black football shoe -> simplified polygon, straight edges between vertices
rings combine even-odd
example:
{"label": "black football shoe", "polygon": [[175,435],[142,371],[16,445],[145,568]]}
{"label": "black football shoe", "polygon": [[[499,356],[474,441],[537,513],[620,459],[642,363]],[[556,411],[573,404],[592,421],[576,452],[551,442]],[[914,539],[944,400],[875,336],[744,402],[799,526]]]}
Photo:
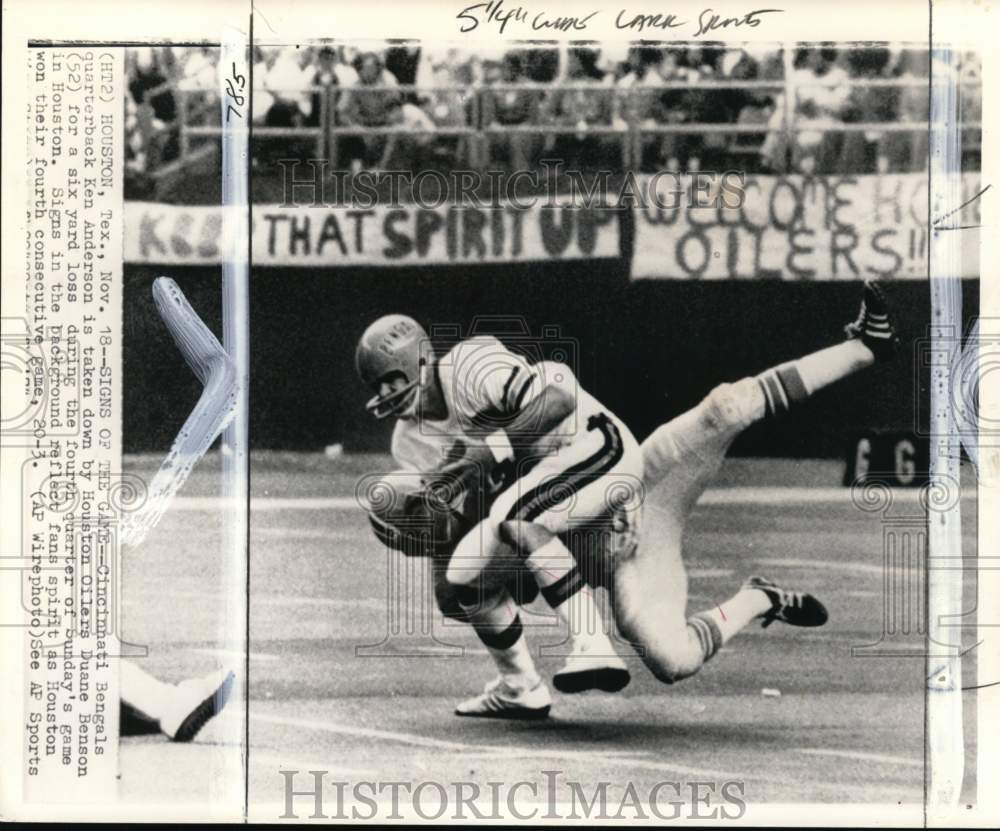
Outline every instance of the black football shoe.
{"label": "black football shoe", "polygon": [[864,291],[858,318],[853,322],[845,326],[844,330],[848,339],[860,339],[874,354],[877,363],[892,359],[899,350],[900,340],[896,332],[887,300],[884,291],[877,281],[865,280]]}

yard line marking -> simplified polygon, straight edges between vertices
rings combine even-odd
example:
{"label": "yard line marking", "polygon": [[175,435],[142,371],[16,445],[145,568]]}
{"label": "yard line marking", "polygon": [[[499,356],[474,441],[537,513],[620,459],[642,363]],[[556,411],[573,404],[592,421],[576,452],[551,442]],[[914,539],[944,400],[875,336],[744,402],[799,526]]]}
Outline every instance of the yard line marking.
{"label": "yard line marking", "polygon": [[734,570],[725,568],[692,568],[688,570],[688,577],[692,579],[727,577],[732,575]]}
{"label": "yard line marking", "polygon": [[[714,488],[706,491],[697,504],[716,506],[741,505],[780,505],[784,503],[806,504],[819,503],[837,503],[848,504],[852,503],[852,489],[847,487],[749,487],[741,486]],[[252,511],[319,510],[363,510],[362,504],[353,496],[309,497],[257,497],[251,497],[250,506]],[[171,502],[170,511],[217,511],[221,502],[221,497],[178,497]],[[920,488],[896,488],[891,491],[894,502],[910,503],[918,501],[921,492]],[[963,488],[962,497],[966,499],[975,498],[977,491],[973,488]]]}
{"label": "yard line marking", "polygon": [[817,748],[797,748],[795,752],[811,755],[817,755],[838,757],[870,761],[882,762],[904,766],[924,768],[924,760],[911,757],[906,757],[857,751]]}
{"label": "yard line marking", "polygon": [[[383,740],[420,747],[458,751],[471,756],[534,758],[574,758],[599,762],[610,758],[607,753],[599,751],[579,751],[563,748],[543,749],[481,745],[476,745],[430,738],[414,734],[345,725],[336,723],[278,716],[251,715],[251,725],[254,721],[284,726],[299,727],[305,729]],[[615,758],[632,766],[653,770],[680,773],[684,775],[703,776],[732,779],[746,776],[746,772],[738,773],[700,768],[623,756]]]}
{"label": "yard line marking", "polygon": [[774,558],[760,559],[754,558],[754,562],[768,566],[789,567],[793,568],[798,567],[809,569],[822,569],[881,575],[885,573],[885,566],[855,561],[832,561]]}
{"label": "yard line marking", "polygon": [[[708,489],[697,503],[699,505],[730,505],[734,504],[757,505],[773,505],[787,502],[798,503],[853,503],[853,489],[849,487],[742,487],[716,488]],[[910,503],[919,501],[922,488],[891,488],[890,492],[894,502]],[[975,488],[962,488],[962,499],[976,498]]]}

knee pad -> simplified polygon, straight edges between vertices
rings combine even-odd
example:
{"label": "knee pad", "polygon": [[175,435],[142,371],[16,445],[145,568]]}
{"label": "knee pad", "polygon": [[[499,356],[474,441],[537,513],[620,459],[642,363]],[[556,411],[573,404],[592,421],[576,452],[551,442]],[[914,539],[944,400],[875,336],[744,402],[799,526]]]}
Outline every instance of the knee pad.
{"label": "knee pad", "polygon": [[454,583],[444,579],[435,586],[435,595],[439,609],[445,617],[469,623],[470,616],[480,611],[498,606],[506,600],[507,595],[504,587],[484,585],[481,579],[468,584]]}
{"label": "knee pad", "polygon": [[715,387],[702,402],[704,416],[711,426],[719,429],[732,428],[746,428],[756,420],[763,412],[764,401],[763,394],[757,381],[752,378],[745,378],[735,383],[724,383]]}
{"label": "knee pad", "polygon": [[460,603],[456,586],[445,581],[440,581],[435,587],[435,598],[438,607],[444,617],[463,622],[468,622],[468,614]]}

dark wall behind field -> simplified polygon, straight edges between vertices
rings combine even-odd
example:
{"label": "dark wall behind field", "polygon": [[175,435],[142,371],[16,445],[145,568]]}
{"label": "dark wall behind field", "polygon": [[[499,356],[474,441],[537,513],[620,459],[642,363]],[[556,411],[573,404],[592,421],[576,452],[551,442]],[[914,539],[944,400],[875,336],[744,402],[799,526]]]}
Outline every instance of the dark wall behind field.
{"label": "dark wall behind field", "polygon": [[[394,310],[410,314],[425,322],[455,323],[467,327],[473,315],[522,315],[533,333],[550,324],[560,325],[562,336],[579,341],[578,369],[582,384],[632,425],[640,439],[658,424],[697,402],[715,383],[733,380],[841,340],[841,326],[857,314],[860,282],[629,281],[626,260],[426,268],[362,268],[343,270],[272,268],[254,270],[251,279],[251,443],[256,448],[314,450],[341,441],[347,450],[385,450],[390,424],[372,422],[362,407],[370,393],[354,378],[353,346],[371,318]],[[178,282],[193,306],[217,335],[221,332],[221,299],[218,267],[157,268],[125,266],[125,443],[127,451],[166,451],[200,394],[200,387],[175,348],[152,303],[151,287],[154,277],[166,273]],[[860,429],[913,430],[918,400],[926,401],[926,370],[918,383],[911,347],[896,362],[867,372],[815,397],[800,411],[776,422],[754,426],[737,443],[734,453],[787,456],[840,456],[850,433]],[[925,281],[902,281],[886,285],[906,339],[923,337],[929,316],[929,292]],[[977,281],[963,283],[965,320],[978,312]]]}

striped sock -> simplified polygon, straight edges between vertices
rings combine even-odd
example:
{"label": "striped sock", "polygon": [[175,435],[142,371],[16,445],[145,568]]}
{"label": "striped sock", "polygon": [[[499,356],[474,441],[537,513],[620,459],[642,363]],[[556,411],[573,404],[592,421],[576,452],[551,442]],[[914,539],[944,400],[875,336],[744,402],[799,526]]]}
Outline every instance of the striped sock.
{"label": "striped sock", "polygon": [[809,394],[795,362],[769,369],[757,376],[756,379],[764,394],[765,402],[765,417],[777,416],[789,411],[793,404],[797,404],[807,399]]}
{"label": "striped sock", "polygon": [[723,637],[719,627],[711,615],[704,613],[699,613],[688,619],[687,624],[688,629],[696,638],[700,646],[704,663],[712,658],[723,644]]}
{"label": "striped sock", "polygon": [[558,537],[552,537],[549,541],[535,549],[525,560],[535,577],[543,596],[550,607],[556,609],[584,587],[584,579],[573,555]]}
{"label": "striped sock", "polygon": [[592,588],[586,585],[585,579],[572,554],[557,536],[537,549],[526,559],[541,589],[541,593],[548,604],[568,626],[575,649],[579,647],[586,650],[610,650],[608,634]]}
{"label": "striped sock", "polygon": [[501,592],[481,602],[471,591],[464,593],[459,602],[478,637],[490,654],[500,674],[509,685],[521,689],[532,689],[540,681],[523,633],[523,625],[516,608],[506,592]]}
{"label": "striped sock", "polygon": [[755,377],[764,394],[765,402],[765,416],[781,415],[816,392],[874,363],[874,356],[870,349],[859,340],[849,340],[834,346],[812,353],[794,361],[769,369]]}
{"label": "striped sock", "polygon": [[767,612],[771,607],[771,601],[764,592],[757,589],[741,589],[733,597],[723,603],[694,616],[710,623],[715,629],[721,644],[728,642],[733,636],[753,620]]}

